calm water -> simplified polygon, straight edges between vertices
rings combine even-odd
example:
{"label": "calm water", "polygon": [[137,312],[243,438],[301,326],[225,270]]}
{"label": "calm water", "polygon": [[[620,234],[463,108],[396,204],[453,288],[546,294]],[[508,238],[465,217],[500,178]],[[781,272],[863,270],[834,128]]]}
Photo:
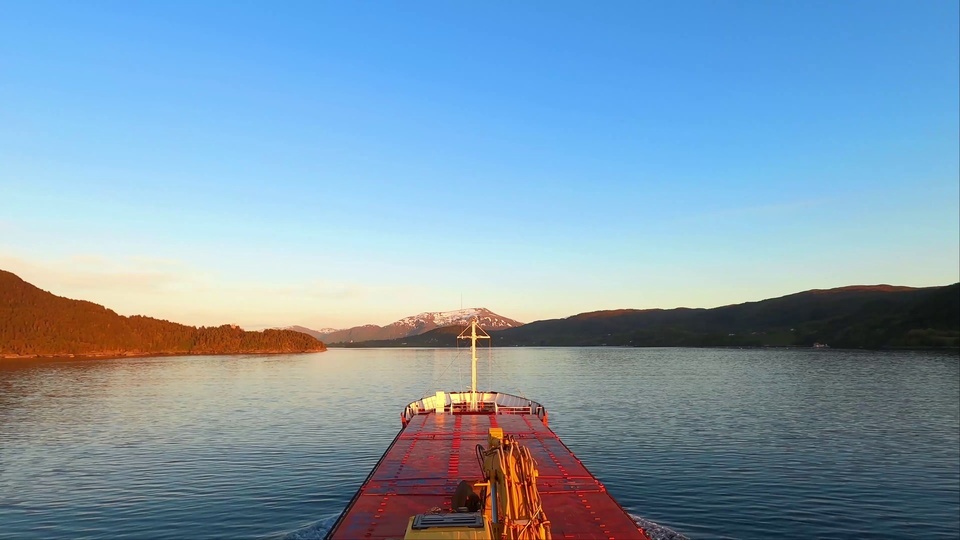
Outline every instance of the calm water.
{"label": "calm water", "polygon": [[[501,349],[481,354],[480,385],[537,399],[549,409],[551,426],[629,511],[671,527],[693,538],[825,538],[960,538],[960,365],[956,354],[823,351],[589,348],[585,349]],[[468,358],[455,350],[333,350],[322,354],[281,356],[190,357],[88,361],[0,361],[0,538],[304,538],[318,536],[345,504],[398,430],[402,406],[439,388],[456,389],[469,384]]]}

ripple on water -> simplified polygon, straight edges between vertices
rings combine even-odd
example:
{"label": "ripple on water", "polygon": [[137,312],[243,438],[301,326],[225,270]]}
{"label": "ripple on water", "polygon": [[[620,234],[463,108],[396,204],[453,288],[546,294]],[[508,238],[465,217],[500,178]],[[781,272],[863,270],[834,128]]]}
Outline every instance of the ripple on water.
{"label": "ripple on water", "polygon": [[[924,538],[960,538],[960,372],[956,354],[655,349],[510,349],[482,353],[479,369],[482,386],[529,395],[548,406],[551,426],[630,513],[693,538],[736,538],[885,537],[893,530]],[[456,350],[336,350],[314,355],[127,359],[99,361],[0,361],[0,539],[91,538],[322,538],[397,432],[399,411],[410,401],[438,388],[459,389],[469,383],[469,365],[450,365]]]}

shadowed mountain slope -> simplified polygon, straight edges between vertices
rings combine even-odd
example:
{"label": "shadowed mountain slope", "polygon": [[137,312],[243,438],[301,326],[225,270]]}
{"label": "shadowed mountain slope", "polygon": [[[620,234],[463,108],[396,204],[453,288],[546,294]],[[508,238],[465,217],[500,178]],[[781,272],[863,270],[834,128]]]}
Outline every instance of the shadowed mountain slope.
{"label": "shadowed mountain slope", "polygon": [[[573,346],[608,345],[641,346],[796,346],[809,347],[817,342],[847,348],[920,347],[960,347],[960,283],[942,287],[920,288],[882,286],[857,286],[826,290],[813,290],[773,299],[708,309],[687,309],[614,310],[584,313],[563,319],[546,320],[491,333],[494,345]],[[449,334],[456,335],[463,327],[455,327],[397,340],[362,343],[358,346],[456,346]]]}

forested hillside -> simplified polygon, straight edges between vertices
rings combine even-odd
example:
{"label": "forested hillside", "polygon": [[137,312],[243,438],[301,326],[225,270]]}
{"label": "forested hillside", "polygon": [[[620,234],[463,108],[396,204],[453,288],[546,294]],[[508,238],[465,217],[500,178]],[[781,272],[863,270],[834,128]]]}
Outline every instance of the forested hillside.
{"label": "forested hillside", "polygon": [[325,350],[325,344],[307,334],[288,330],[266,330],[259,332],[249,332],[230,325],[198,328],[143,316],[122,316],[102,306],[90,302],[59,297],[31,285],[12,273],[0,270],[0,356],[28,356],[85,355],[98,356],[152,354],[201,354],[311,352]]}
{"label": "forested hillside", "polygon": [[[574,346],[606,345],[659,347],[664,346],[788,346],[809,347],[818,342],[845,348],[915,348],[960,346],[960,283],[942,287],[918,288],[879,286],[859,286],[802,292],[778,298],[708,309],[669,309],[596,311],[559,319],[538,321],[515,328],[491,332],[493,345]],[[346,346],[455,346],[460,328],[449,328],[397,340],[368,342]]]}

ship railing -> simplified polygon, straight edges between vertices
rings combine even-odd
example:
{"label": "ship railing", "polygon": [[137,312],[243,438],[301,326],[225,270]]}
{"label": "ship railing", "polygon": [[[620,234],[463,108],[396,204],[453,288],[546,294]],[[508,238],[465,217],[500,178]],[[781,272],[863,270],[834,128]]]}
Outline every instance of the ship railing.
{"label": "ship railing", "polygon": [[498,407],[498,414],[534,414],[534,407],[530,406],[524,407]]}
{"label": "ship railing", "polygon": [[[427,396],[409,404],[400,415],[404,425],[411,419],[417,415],[437,412],[456,413],[476,412],[490,414],[524,414],[535,415],[546,423],[547,414],[545,408],[541,404],[522,397],[510,394],[495,392],[478,392],[476,396],[469,392],[439,392],[435,395]],[[474,409],[473,403],[478,406]]]}

